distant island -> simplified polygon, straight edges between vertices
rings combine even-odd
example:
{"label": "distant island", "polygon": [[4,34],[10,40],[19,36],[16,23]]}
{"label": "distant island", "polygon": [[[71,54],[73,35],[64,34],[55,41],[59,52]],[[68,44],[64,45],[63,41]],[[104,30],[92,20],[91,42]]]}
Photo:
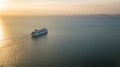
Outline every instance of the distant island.
{"label": "distant island", "polygon": [[94,16],[120,16],[120,14],[94,14],[96,15],[91,15]]}
{"label": "distant island", "polygon": [[110,16],[107,14],[97,14],[100,16]]}

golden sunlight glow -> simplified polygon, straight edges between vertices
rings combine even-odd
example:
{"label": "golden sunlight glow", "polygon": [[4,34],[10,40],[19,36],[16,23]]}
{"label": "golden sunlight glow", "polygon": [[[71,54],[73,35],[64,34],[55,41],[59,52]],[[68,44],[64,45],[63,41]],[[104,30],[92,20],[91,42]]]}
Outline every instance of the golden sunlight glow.
{"label": "golden sunlight glow", "polygon": [[120,7],[119,9],[120,4],[120,0],[0,0],[0,15],[74,15],[89,14],[120,14]]}
{"label": "golden sunlight glow", "polygon": [[0,0],[0,9],[3,9],[5,5],[5,0]]}

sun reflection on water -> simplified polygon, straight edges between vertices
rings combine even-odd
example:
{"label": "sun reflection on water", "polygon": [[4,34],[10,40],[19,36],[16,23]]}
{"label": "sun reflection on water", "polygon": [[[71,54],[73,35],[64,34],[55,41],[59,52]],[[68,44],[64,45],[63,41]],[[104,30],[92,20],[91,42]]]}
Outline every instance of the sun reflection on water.
{"label": "sun reflection on water", "polygon": [[0,37],[2,34],[2,28],[0,24]]}
{"label": "sun reflection on water", "polygon": [[1,18],[0,19],[0,40],[4,39],[3,38],[3,34],[2,23],[3,22]]}
{"label": "sun reflection on water", "polygon": [[4,40],[3,35],[3,28],[2,24],[3,22],[1,18],[0,19],[0,47],[4,46],[3,45],[3,38]]}

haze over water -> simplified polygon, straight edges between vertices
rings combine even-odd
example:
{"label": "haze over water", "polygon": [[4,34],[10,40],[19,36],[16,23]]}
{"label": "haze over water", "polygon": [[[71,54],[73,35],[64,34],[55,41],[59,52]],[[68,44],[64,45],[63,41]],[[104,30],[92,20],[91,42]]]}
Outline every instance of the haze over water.
{"label": "haze over water", "polygon": [[[6,16],[0,18],[0,65],[6,67],[10,66],[13,67],[20,66],[31,67],[39,65],[49,67],[52,65],[61,65],[62,67],[65,65],[72,65],[77,67],[77,65],[82,65],[85,67],[85,64],[90,64],[94,66],[97,65],[101,67],[107,64],[119,65],[120,63],[120,16]],[[35,29],[40,29],[44,27],[48,29],[48,34],[35,39],[32,39],[30,33]]]}

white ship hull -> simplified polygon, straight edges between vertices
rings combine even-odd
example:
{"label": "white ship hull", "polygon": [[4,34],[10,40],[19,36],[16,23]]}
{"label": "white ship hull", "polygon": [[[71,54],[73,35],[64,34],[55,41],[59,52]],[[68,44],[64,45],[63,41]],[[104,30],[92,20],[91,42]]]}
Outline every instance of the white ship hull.
{"label": "white ship hull", "polygon": [[31,34],[32,37],[36,37],[44,35],[48,33],[47,29],[45,28],[44,28],[40,30],[36,30],[33,32]]}

